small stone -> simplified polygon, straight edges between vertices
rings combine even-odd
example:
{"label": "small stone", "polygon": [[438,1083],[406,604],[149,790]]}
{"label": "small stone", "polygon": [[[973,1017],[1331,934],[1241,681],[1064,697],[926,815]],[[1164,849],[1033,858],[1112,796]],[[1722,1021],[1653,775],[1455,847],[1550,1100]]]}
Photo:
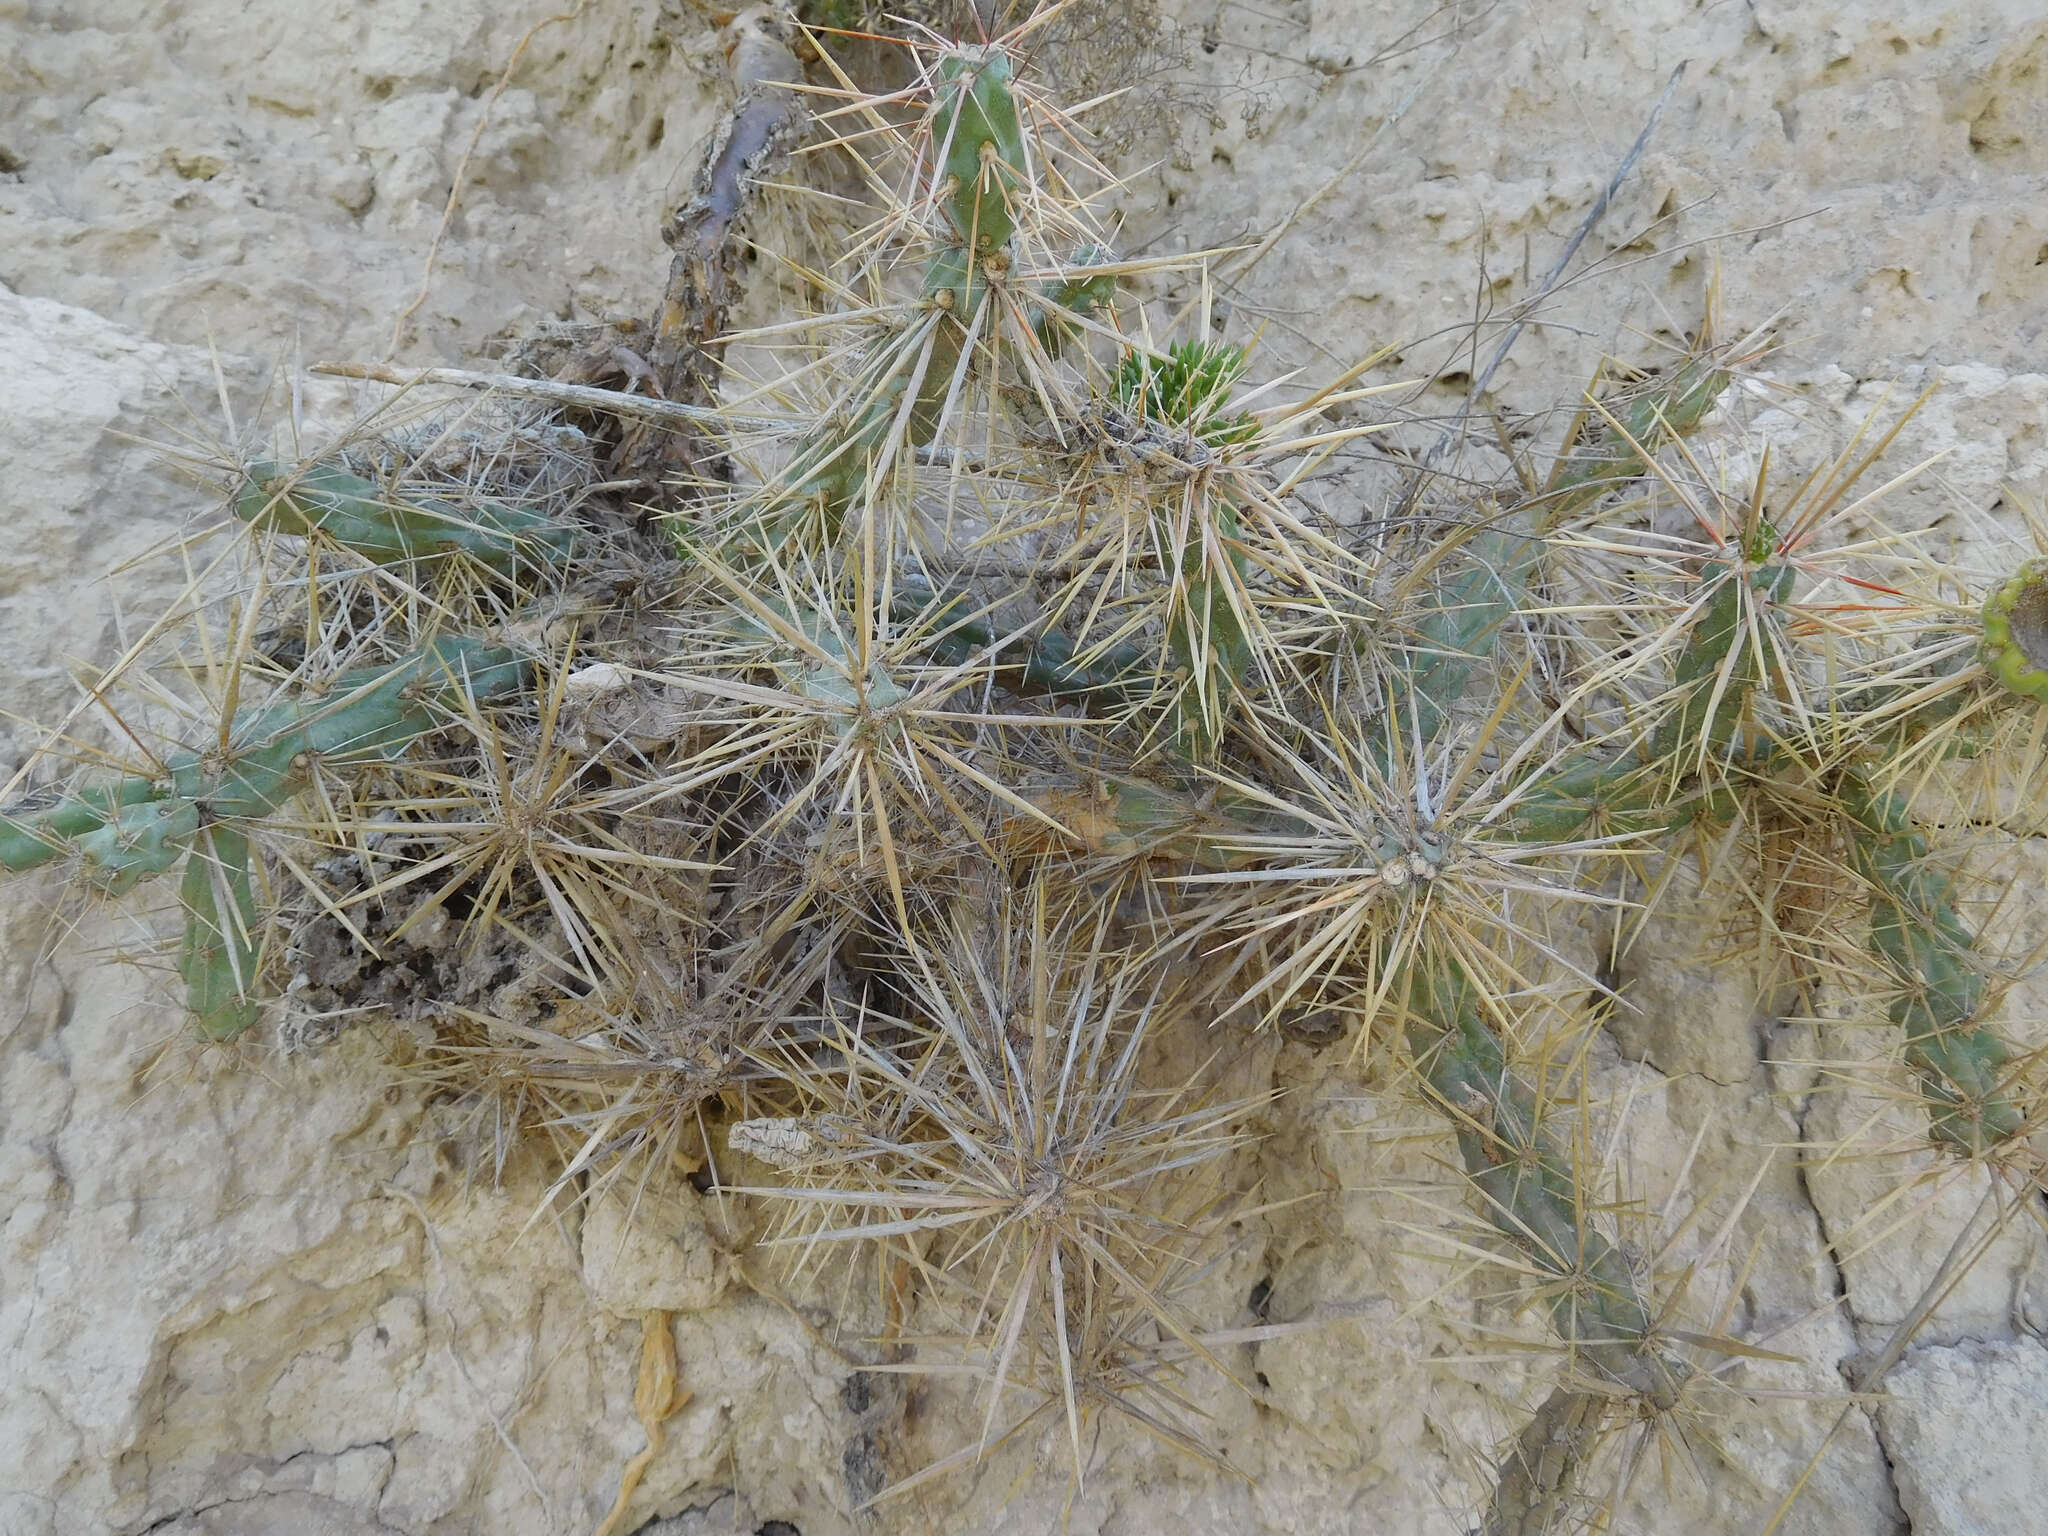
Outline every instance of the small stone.
{"label": "small stone", "polygon": [[360,216],[368,210],[375,199],[376,183],[370,169],[361,163],[352,163],[340,167],[329,173],[325,181],[324,190],[329,199],[352,215]]}

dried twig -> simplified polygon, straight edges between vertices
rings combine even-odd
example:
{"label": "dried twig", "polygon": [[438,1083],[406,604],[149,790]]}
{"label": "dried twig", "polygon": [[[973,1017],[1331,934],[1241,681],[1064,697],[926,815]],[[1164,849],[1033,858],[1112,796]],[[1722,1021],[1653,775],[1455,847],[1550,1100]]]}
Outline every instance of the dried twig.
{"label": "dried twig", "polygon": [[664,426],[721,424],[742,421],[773,426],[789,425],[782,417],[749,417],[722,410],[661,400],[620,391],[505,374],[448,368],[406,369],[374,364],[320,363],[309,368],[313,374],[378,382],[409,388],[425,385],[487,390]]}

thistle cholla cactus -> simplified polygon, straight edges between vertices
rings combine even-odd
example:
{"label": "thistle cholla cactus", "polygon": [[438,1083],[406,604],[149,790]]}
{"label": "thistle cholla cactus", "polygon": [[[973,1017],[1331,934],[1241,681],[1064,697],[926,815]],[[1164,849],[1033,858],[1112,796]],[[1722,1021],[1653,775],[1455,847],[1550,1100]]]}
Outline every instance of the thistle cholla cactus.
{"label": "thistle cholla cactus", "polygon": [[[1591,1023],[1557,917],[1712,843],[1714,870],[1781,859],[1786,827],[1847,870],[1826,914],[1877,971],[1932,1145],[2030,1180],[2034,1097],[1996,1023],[1994,969],[1911,806],[1921,785],[2025,741],[2048,689],[2042,566],[2022,565],[1976,611],[1905,591],[1926,570],[1900,540],[1841,541],[1888,434],[1791,487],[1726,485],[1688,442],[1729,398],[1740,349],[1699,348],[1652,378],[1588,398],[1544,474],[1523,471],[1487,496],[1417,460],[1385,504],[1323,511],[1317,477],[1395,422],[1361,422],[1372,358],[1298,399],[1244,386],[1248,359],[1230,343],[1156,336],[1142,291],[1201,270],[1116,259],[1089,215],[1106,183],[1072,123],[1021,83],[1014,54],[997,45],[930,50],[916,91],[844,98],[822,117],[881,209],[816,283],[823,310],[728,340],[719,433],[735,475],[680,495],[658,551],[603,519],[356,461],[238,467],[230,498],[264,579],[237,597],[239,657],[262,631],[303,635],[295,665],[232,668],[214,733],[8,808],[0,856],[10,871],[66,860],[110,894],[183,864],[184,971],[201,1030],[223,1040],[248,1027],[269,974],[323,926],[387,947],[456,914],[467,945],[512,935],[521,981],[459,1008],[398,999],[435,1026],[427,1069],[509,1133],[534,1125],[561,1140],[567,1178],[666,1157],[744,1158],[720,1175],[782,1218],[771,1242],[805,1264],[857,1252],[886,1288],[897,1365],[972,1374],[986,1397],[979,1430],[905,1488],[1038,1422],[1058,1426],[1079,1481],[1101,1413],[1208,1456],[1177,1374],[1229,1366],[1184,1302],[1258,1196],[1232,1169],[1269,1101],[1220,1097],[1206,1063],[1221,1041],[1310,1016],[1358,1020],[1353,1056],[1442,1117],[1475,1209],[1558,1340],[1557,1390],[1502,1463],[1488,1529],[1531,1532],[1560,1517],[1607,1426],[1675,1411],[1723,1359],[1611,1227],[1555,1070]],[[276,697],[236,704],[259,673]]]}

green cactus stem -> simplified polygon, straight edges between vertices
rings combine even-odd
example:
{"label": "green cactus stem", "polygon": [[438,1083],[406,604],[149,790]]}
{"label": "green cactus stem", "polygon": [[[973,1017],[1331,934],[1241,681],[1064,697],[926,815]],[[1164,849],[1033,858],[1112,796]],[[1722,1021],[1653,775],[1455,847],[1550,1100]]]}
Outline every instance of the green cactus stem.
{"label": "green cactus stem", "polygon": [[1042,282],[1039,291],[1041,302],[1033,308],[1032,325],[1035,336],[1049,358],[1058,358],[1077,327],[1070,316],[1087,317],[1113,303],[1116,291],[1116,274],[1104,272],[1089,273],[1089,269],[1109,263],[1115,258],[1107,247],[1089,245],[1076,250],[1063,277]]}
{"label": "green cactus stem", "polygon": [[1158,860],[1214,873],[1245,869],[1258,860],[1252,825],[1241,813],[1257,810],[1222,794],[1196,795],[1125,775],[1103,775],[1085,780],[1023,787],[1019,795],[1041,814],[1036,818],[1014,813],[1005,824],[1010,842],[1042,852],[1052,822],[1087,853],[1117,861],[1135,859]]}
{"label": "green cactus stem", "polygon": [[462,555],[504,576],[523,568],[559,564],[569,557],[575,544],[575,531],[539,512],[484,501],[457,508],[443,501],[389,495],[374,482],[331,465],[317,464],[294,470],[269,461],[249,465],[244,487],[234,505],[236,516],[256,529],[307,538],[319,534],[381,565]]}
{"label": "green cactus stem", "polygon": [[1493,656],[1504,624],[1520,609],[1543,552],[1540,539],[1518,526],[1485,529],[1468,541],[1460,568],[1438,586],[1411,625],[1410,666],[1393,684],[1380,750],[1382,770],[1389,770],[1400,745],[1417,738],[1426,745],[1432,742],[1470,686],[1473,673]]}
{"label": "green cactus stem", "polygon": [[998,680],[1013,691],[1076,700],[1099,708],[1114,707],[1141,695],[1154,661],[1140,648],[1128,645],[1113,646],[1092,660],[1079,661],[1080,649],[1065,633],[1048,627],[1007,640],[988,616],[949,616],[953,610],[967,607],[966,597],[951,595],[938,605],[929,588],[913,582],[898,587],[892,602],[892,618],[898,624],[927,630],[930,654],[943,665],[958,667],[978,657],[992,658]]}
{"label": "green cactus stem", "polygon": [[11,812],[0,816],[0,868],[17,874],[67,854],[78,839],[105,828],[122,810],[154,801],[163,792],[147,777],[125,777],[111,785],[87,787],[72,794],[28,806],[18,806]]}
{"label": "green cactus stem", "polygon": [[1547,1536],[1561,1527],[1563,1513],[1576,1493],[1608,1420],[1611,1401],[1605,1394],[1558,1387],[1546,1398],[1498,1469],[1495,1490],[1488,1509],[1482,1536]]}
{"label": "green cactus stem", "polygon": [[[1608,425],[1560,463],[1539,506],[1476,533],[1465,546],[1461,568],[1439,586],[1415,622],[1410,649],[1415,658],[1405,681],[1396,690],[1390,722],[1428,744],[1470,684],[1474,671],[1494,653],[1503,627],[1524,603],[1541,561],[1543,530],[1612,489],[1649,472],[1649,456],[1671,439],[1695,430],[1728,386],[1729,374],[1694,361],[1674,374],[1664,387],[1633,402],[1623,423],[1625,432]],[[1682,680],[1704,677],[1720,664],[1734,638],[1732,617],[1721,634],[1699,626],[1681,668]],[[1740,711],[1713,708],[1714,725],[1739,718]]]}
{"label": "green cactus stem", "polygon": [[1695,359],[1676,371],[1660,388],[1635,400],[1617,426],[1606,422],[1557,466],[1546,494],[1552,523],[1588,505],[1606,493],[1648,473],[1650,456],[1676,437],[1694,432],[1723,394],[1732,378],[1727,372]]}
{"label": "green cactus stem", "polygon": [[146,878],[168,871],[183,857],[202,820],[199,806],[191,800],[175,797],[123,806],[109,822],[78,837],[74,842],[91,883],[111,895],[122,895]]}
{"label": "green cactus stem", "polygon": [[1214,553],[1204,548],[1198,529],[1190,529],[1181,557],[1178,595],[1167,625],[1168,648],[1176,664],[1191,677],[1193,697],[1182,702],[1183,730],[1205,749],[1213,746],[1222,734],[1224,708],[1233,692],[1244,685],[1256,663],[1254,647],[1231,597],[1232,590],[1245,593],[1249,564],[1240,542],[1240,527],[1235,507],[1220,497],[1212,496]]}
{"label": "green cactus stem", "polygon": [[1872,888],[1870,945],[1903,989],[1889,1016],[1904,1031],[1907,1059],[1920,1076],[1934,1138],[1971,1156],[1991,1150],[2020,1134],[2026,1118],[2006,1074],[2012,1062],[2011,1048],[1993,1032],[1974,1023],[1983,1005],[1984,981],[1974,950],[1975,938],[1952,904],[1954,879],[1932,865],[1926,837],[1915,828],[1905,801],[1898,795],[1851,784],[1843,799],[1852,820],[1851,865]]}
{"label": "green cactus stem", "polygon": [[1596,1226],[1584,1206],[1575,1172],[1542,1131],[1535,1093],[1510,1070],[1499,1038],[1482,1016],[1477,989],[1457,962],[1417,960],[1409,968],[1409,1043],[1432,1099],[1454,1122],[1466,1173],[1481,1195],[1495,1225],[1534,1265],[1555,1279],[1550,1312],[1556,1333],[1604,1376],[1666,1410],[1675,1404],[1689,1370],[1657,1349],[1651,1310],[1624,1255]]}
{"label": "green cactus stem", "polygon": [[1501,820],[1502,829],[1516,841],[1535,844],[1562,844],[1585,838],[1631,833],[1675,831],[1693,818],[1696,807],[1689,798],[1671,796],[1665,776],[1652,772],[1635,753],[1610,753],[1595,746],[1576,749],[1534,782]]}
{"label": "green cactus stem", "polygon": [[465,697],[482,704],[524,689],[530,666],[511,651],[465,637],[445,637],[395,664],[342,674],[317,697],[287,700],[240,714],[229,733],[229,748],[219,753],[179,752],[165,761],[173,795],[203,804],[214,819],[268,815],[303,788],[314,761],[336,766],[391,760],[443,722],[446,710]]}
{"label": "green cactus stem", "polygon": [[115,896],[185,861],[180,897],[189,916],[179,959],[194,1017],[210,1039],[227,1040],[253,1023],[256,913],[249,824],[273,813],[307,786],[314,765],[345,766],[392,759],[441,725],[445,711],[463,697],[482,702],[525,689],[530,668],[512,652],[463,637],[450,636],[392,665],[344,673],[319,697],[287,700],[238,712],[223,749],[182,749],[167,756],[160,777],[127,776],[110,785],[89,785],[49,804],[0,818],[0,867],[21,872],[67,853],[76,854],[91,884]]}
{"label": "green cactus stem", "polygon": [[1751,697],[1775,660],[1758,652],[1769,648],[1766,634],[1752,632],[1751,617],[1763,616],[1757,630],[1768,629],[1772,614],[1789,599],[1797,572],[1790,564],[1770,562],[1744,569],[1723,560],[1707,561],[1701,582],[1709,589],[1705,607],[1695,622],[1676,670],[1676,684],[1685,693],[1681,707],[1662,722],[1653,738],[1651,752],[1656,759],[1683,764],[1726,753]]}
{"label": "green cactus stem", "polygon": [[1589,746],[1570,753],[1517,800],[1500,824],[1519,841],[1561,843],[1588,836],[1675,831],[1692,823],[1725,824],[1737,811],[1736,797],[1724,784],[1696,782],[1688,775],[1704,759],[1745,761],[1752,769],[1770,761],[1768,745],[1746,753],[1735,738],[1751,697],[1765,679],[1771,662],[1757,653],[1770,645],[1764,634],[1751,635],[1752,617],[1760,630],[1768,630],[1791,592],[1795,570],[1775,561],[1747,567],[1717,560],[1708,562],[1702,578],[1711,588],[1675,669],[1681,702],[1656,728],[1645,750],[1613,753]]}
{"label": "green cactus stem", "polygon": [[[1013,268],[1018,195],[1027,184],[1029,167],[1009,56],[997,47],[957,47],[940,61],[930,129],[931,174],[947,226],[924,264],[921,320],[880,347],[849,412],[811,437],[784,482],[798,502],[824,506],[827,532],[834,535],[902,419],[904,442],[913,447],[929,446],[943,429],[946,406],[968,361],[964,356],[971,333],[985,346],[998,345],[1000,326],[975,322],[989,302],[990,284]],[[1066,279],[1046,292],[1053,304],[1079,314],[1103,301],[1110,275]],[[760,531],[770,543],[781,543],[800,523],[787,512],[790,493],[772,499]],[[1034,325],[1042,342],[1056,333],[1042,311]],[[1096,253],[1085,249],[1075,260],[1086,264]]]}
{"label": "green cactus stem", "polygon": [[1024,135],[1011,85],[1013,67],[1009,56],[998,48],[957,47],[941,60],[931,130],[938,193],[962,244],[979,258],[1006,251],[1017,224],[1011,196],[1023,185],[1027,165]]}
{"label": "green cactus stem", "polygon": [[[1169,651],[1179,668],[1192,680],[1192,697],[1182,702],[1183,731],[1203,748],[1212,747],[1221,735],[1224,708],[1232,692],[1244,684],[1256,664],[1255,649],[1231,594],[1245,594],[1251,564],[1244,550],[1238,508],[1212,486],[1206,496],[1207,518],[1175,523],[1171,506],[1155,511],[1156,537],[1162,546],[1179,545],[1174,599],[1166,628]],[[1173,344],[1163,358],[1132,350],[1122,358],[1113,386],[1120,407],[1138,418],[1179,428],[1210,449],[1221,449],[1248,442],[1259,430],[1253,418],[1228,411],[1230,395],[1246,367],[1243,349],[1232,344],[1190,341]]]}
{"label": "green cactus stem", "polygon": [[1995,680],[2011,693],[2038,703],[2048,701],[2048,560],[2028,561],[1987,599],[1982,610],[1983,636],[1979,650],[1982,662]]}
{"label": "green cactus stem", "polygon": [[201,1032],[214,1041],[228,1041],[252,1026],[261,1010],[254,995],[258,958],[258,916],[253,884],[253,852],[248,835],[233,825],[221,824],[210,827],[196,840],[181,883],[180,900],[187,916],[178,966],[187,986],[188,1007]]}

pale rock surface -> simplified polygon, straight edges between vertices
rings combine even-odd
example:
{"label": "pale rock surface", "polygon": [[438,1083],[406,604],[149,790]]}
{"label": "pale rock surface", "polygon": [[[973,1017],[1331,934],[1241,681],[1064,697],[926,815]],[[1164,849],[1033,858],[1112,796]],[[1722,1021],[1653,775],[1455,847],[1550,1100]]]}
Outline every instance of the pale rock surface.
{"label": "pale rock surface", "polygon": [[[111,660],[176,595],[177,575],[161,561],[147,563],[115,588],[106,573],[179,534],[210,500],[167,474],[160,451],[137,439],[172,438],[185,425],[184,405],[208,409],[213,385],[203,357],[149,340],[89,310],[0,288],[0,485],[0,634],[6,637],[10,713],[54,724],[79,700],[72,677]],[[33,734],[16,719],[0,719],[0,782],[18,766]]]}
{"label": "pale rock surface", "polygon": [[2037,1336],[2004,1341],[1973,1340],[1956,1346],[1913,1350],[1891,1373],[1880,1416],[1896,1468],[1900,1497],[1915,1536],[2028,1536],[2040,1528],[2041,1468],[2048,1459],[2048,1349]]}
{"label": "pale rock surface", "polygon": [[[1223,1479],[1113,1427],[1069,1508],[1061,1436],[1049,1427],[989,1464],[857,1520],[852,1508],[889,1478],[953,1449],[981,1411],[966,1390],[873,1371],[874,1284],[830,1268],[780,1302],[735,1215],[678,1183],[652,1190],[661,1221],[626,1234],[617,1198],[539,1210],[551,1170],[515,1157],[498,1188],[461,1177],[446,1126],[363,1031],[312,1059],[196,1049],[181,1036],[174,984],[156,956],[164,925],[142,908],[92,916],[59,943],[52,886],[0,888],[0,1533],[575,1533],[594,1529],[642,1435],[630,1402],[646,1312],[668,1310],[691,1392],[628,1516],[651,1533],[1016,1530],[1454,1531],[1488,1484],[1488,1459],[1548,1388],[1543,1318],[1499,1305],[1505,1278],[1427,1234],[1475,1235],[1441,1127],[1392,1105],[1344,1054],[1255,1041],[1231,1070],[1288,1092],[1243,1176],[1275,1210],[1248,1223],[1201,1298],[1210,1325],[1281,1329],[1232,1353],[1249,1396],[1197,1379],[1218,1447],[1255,1481]],[[2048,152],[2048,25],[2031,2],[1438,6],[1433,0],[1324,0],[1259,8],[1173,0],[1185,52],[1175,138],[1137,146],[1125,246],[1195,250],[1256,237],[1324,193],[1256,266],[1226,261],[1218,311],[1277,368],[1404,341],[1413,373],[1452,357],[1474,312],[1515,316],[1614,168],[1676,64],[1689,63],[1646,156],[1581,258],[1603,269],[1553,294],[1495,382],[1511,406],[1569,397],[1603,348],[1646,359],[1694,324],[1717,268],[1724,334],[1780,316],[1788,347],[1743,411],[1793,467],[1831,453],[1869,412],[1939,384],[1897,454],[1944,456],[1885,506],[1973,589],[2012,558],[2015,497],[2048,494],[2048,262],[2039,168]],[[0,337],[0,703],[47,722],[177,589],[160,564],[108,572],[210,515],[134,440],[220,432],[208,338],[240,403],[279,359],[379,355],[417,292],[459,167],[466,187],[399,355],[469,362],[543,317],[647,311],[666,258],[654,231],[719,111],[722,71],[704,14],[671,0],[619,0],[542,30],[481,123],[504,62],[554,1],[0,0]],[[1587,1150],[1612,1186],[1620,1233],[1668,1282],[1692,1264],[1687,1316],[1800,1361],[1736,1360],[1710,1389],[1683,1450],[1651,1458],[1625,1528],[1692,1535],[1759,1530],[1835,1423],[1848,1368],[1883,1341],[1983,1202],[1984,1182],[1951,1172],[1885,1206],[1911,1168],[1869,1152],[1911,1135],[1881,1031],[1836,997],[1809,1020],[1703,938],[1704,913],[1660,917],[1585,1078]],[[1851,1412],[1783,1529],[1816,1535],[2033,1529],[2048,1391],[2037,1229],[2022,1216],[1942,1307],[1876,1416]],[[2018,870],[2010,949],[2025,952],[2043,872]],[[33,737],[1,723],[0,772],[11,772]],[[2016,1029],[2045,1014],[2033,981],[2007,1009]]]}
{"label": "pale rock surface", "polygon": [[651,1181],[647,1184],[610,1187],[589,1203],[582,1221],[583,1280],[593,1300],[618,1316],[634,1318],[651,1309],[695,1312],[714,1305],[724,1290],[729,1270],[708,1230],[700,1201],[693,1191]]}

